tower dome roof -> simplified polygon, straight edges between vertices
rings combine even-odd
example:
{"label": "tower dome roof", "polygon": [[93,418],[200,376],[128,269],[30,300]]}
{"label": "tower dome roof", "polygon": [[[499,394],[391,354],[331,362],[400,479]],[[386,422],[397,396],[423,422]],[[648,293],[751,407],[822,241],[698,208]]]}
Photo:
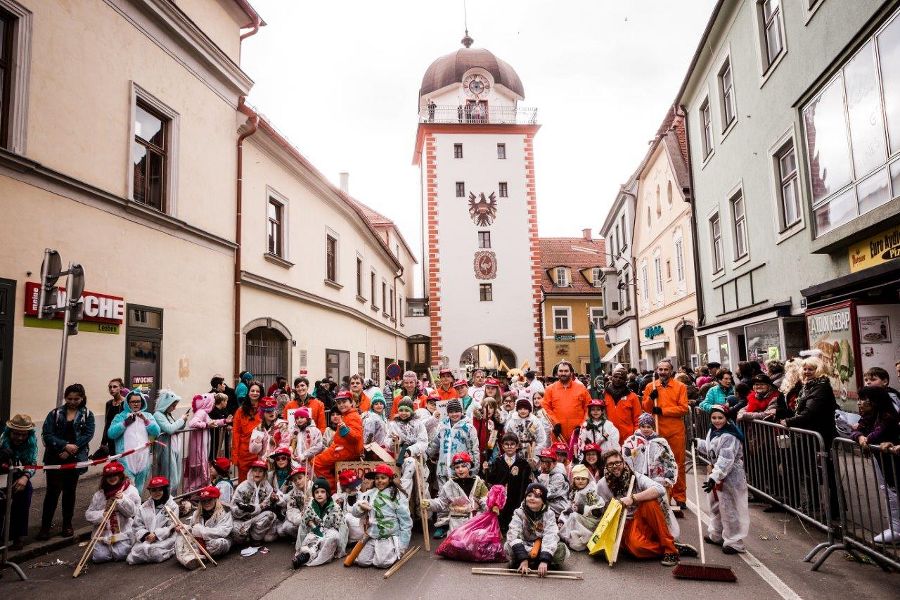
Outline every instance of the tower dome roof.
{"label": "tower dome roof", "polygon": [[[465,47],[437,59],[429,66],[424,75],[419,93],[421,97],[452,84],[461,82],[465,73],[472,68],[479,67],[488,71],[494,79],[495,84],[501,84],[519,96],[524,98],[524,88],[518,75],[510,65],[486,49]],[[468,37],[464,41],[472,40]]]}

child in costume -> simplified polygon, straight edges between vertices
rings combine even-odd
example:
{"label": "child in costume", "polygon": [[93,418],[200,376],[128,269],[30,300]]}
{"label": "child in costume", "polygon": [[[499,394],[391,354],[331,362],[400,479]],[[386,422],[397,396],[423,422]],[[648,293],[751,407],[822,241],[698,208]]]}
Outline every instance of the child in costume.
{"label": "child in costume", "polygon": [[235,542],[240,543],[265,541],[270,542],[278,538],[274,528],[276,520],[276,516],[273,511],[274,505],[277,501],[277,496],[274,489],[266,478],[267,470],[267,464],[261,460],[251,463],[247,479],[240,484],[235,491],[232,501],[232,515],[234,519],[232,537]]}
{"label": "child in costume", "polygon": [[446,482],[440,489],[438,497],[432,500],[422,500],[423,504],[429,511],[447,515],[447,521],[439,520],[435,522],[435,539],[439,539],[445,536],[438,533],[445,531],[448,524],[450,532],[465,523],[475,514],[483,511],[486,507],[485,501],[488,491],[488,487],[480,477],[471,475],[473,461],[471,456],[466,452],[459,452],[452,458],[452,464],[454,471],[454,477]]}
{"label": "child in costume", "polygon": [[278,503],[279,511],[284,515],[276,522],[276,532],[279,537],[296,538],[302,523],[302,516],[308,502],[308,495],[307,490],[308,484],[306,468],[301,465],[292,470],[287,482],[279,490],[280,498]]}
{"label": "child in costume", "polygon": [[572,486],[569,494],[570,506],[560,517],[560,537],[572,551],[585,551],[588,543],[601,519],[605,501],[596,494],[596,484],[586,466],[582,465],[575,465],[572,470]]}
{"label": "child in costume", "polygon": [[111,516],[107,521],[91,556],[94,563],[125,560],[134,544],[133,527],[134,516],[141,503],[140,496],[136,488],[125,475],[126,469],[121,463],[114,461],[104,465],[99,490],[94,494],[85,515],[88,522],[95,526],[99,525],[113,501],[117,501],[116,507]]}
{"label": "child in costume", "polygon": [[604,400],[592,399],[588,405],[588,415],[584,422],[573,431],[570,442],[571,454],[575,462],[583,462],[584,447],[588,444],[594,444],[600,446],[601,454],[607,450],[620,449],[619,431],[612,422],[607,419]]}
{"label": "child in costume", "polygon": [[315,456],[324,450],[323,436],[312,420],[312,413],[309,407],[304,406],[293,411],[294,427],[292,431],[292,440],[294,460],[305,467],[307,472],[311,472],[312,461]]}
{"label": "child in costume", "polygon": [[230,475],[232,464],[230,460],[226,457],[218,457],[210,463],[211,469],[210,473],[211,477],[209,484],[219,489],[220,494],[217,498],[219,502],[227,506],[230,504],[233,495],[234,487]]}
{"label": "child in costume", "polygon": [[724,553],[731,554],[746,552],[743,539],[749,534],[748,488],[743,463],[743,435],[733,422],[727,418],[729,408],[721,405],[713,405],[710,409],[711,426],[705,440],[699,440],[698,449],[705,453],[713,463],[708,469],[708,478],[703,484],[703,490],[711,494],[710,505],[712,516],[704,541],[721,546]]}
{"label": "child in costume", "polygon": [[499,407],[497,402],[494,398],[486,397],[474,411],[471,421],[476,431],[482,469],[494,460],[499,452],[498,440],[502,437],[504,431],[502,422],[499,413]]}
{"label": "child in costume", "polygon": [[348,531],[348,542],[354,543],[362,539],[365,532],[363,525],[362,519],[354,515],[352,511],[356,503],[363,496],[360,492],[360,488],[363,482],[356,472],[350,469],[342,471],[339,475],[340,491],[334,494],[332,497],[336,504],[341,508]]}
{"label": "child in costume", "polygon": [[518,400],[518,396],[516,392],[512,391],[508,391],[502,395],[502,401],[499,412],[500,419],[504,426],[511,417],[516,414],[516,404]]}
{"label": "child in costume", "polygon": [[173,416],[175,409],[182,398],[170,390],[163,389],[158,392],[155,411],[153,416],[160,430],[158,438],[161,443],[157,447],[155,454],[155,473],[167,477],[171,484],[171,488],[177,491],[181,482],[182,474],[182,446],[185,439],[184,434],[173,435],[177,432],[184,429],[187,422],[187,410],[179,419]]}
{"label": "child in costume", "polygon": [[402,492],[393,480],[395,475],[391,467],[382,463],[366,474],[366,478],[374,480],[374,487],[362,494],[362,498],[354,505],[353,514],[360,518],[367,516],[369,536],[354,564],[364,567],[373,566],[380,568],[387,568],[394,564],[405,552],[410,541],[412,525],[408,498]]}
{"label": "child in costume", "polygon": [[164,562],[174,555],[177,534],[175,530],[176,524],[170,517],[167,509],[177,516],[179,507],[170,494],[169,480],[163,476],[154,476],[147,485],[149,497],[136,511],[133,524],[135,542],[127,557],[128,564],[152,563]]}
{"label": "child in costume", "polygon": [[[351,392],[343,391],[338,393],[335,402],[335,408],[332,412],[332,419],[336,419],[339,424],[330,445],[315,457],[314,464],[314,475],[325,477],[331,488],[336,482],[335,466],[336,462],[358,460],[363,451],[363,427],[360,415],[353,405]],[[339,413],[335,418],[334,413]]]}
{"label": "child in costume", "polygon": [[537,481],[543,485],[547,492],[543,497],[549,507],[557,516],[563,513],[569,506],[569,482],[564,463],[559,463],[556,451],[552,448],[546,448],[540,454],[540,473],[537,477]]}
{"label": "child in costume", "polygon": [[274,490],[279,491],[287,484],[289,478],[296,465],[292,461],[292,453],[289,447],[284,446],[278,448],[268,456],[268,460],[271,467],[268,472],[267,479]]}
{"label": "child in costume", "polygon": [[[233,518],[231,513],[220,501],[220,489],[211,485],[202,489],[199,494],[199,504],[189,521],[188,526],[189,531],[198,542],[202,543],[207,552],[214,557],[226,554],[231,548],[231,535],[233,527]],[[201,567],[194,554],[188,547],[184,539],[179,535],[176,544],[176,559],[185,567],[192,570]]]}
{"label": "child in costume", "polygon": [[623,444],[622,452],[629,467],[636,472],[646,475],[670,491],[678,477],[678,467],[673,453],[666,439],[658,435],[654,429],[654,419],[651,413],[642,413],[639,418],[639,427]]}
{"label": "child in costume", "polygon": [[[444,485],[452,476],[452,459],[458,452],[468,452],[470,456],[479,456],[479,449],[476,428],[464,418],[461,404],[458,399],[451,399],[447,404],[447,418],[443,419],[435,437],[431,442],[428,449],[428,457],[437,462],[436,473],[438,489],[442,489]],[[446,531],[444,527],[436,527],[435,532],[435,537],[444,535]],[[438,516],[438,521],[444,521],[447,517],[441,512]],[[476,474],[478,465],[474,464],[472,469]]]}
{"label": "child in costume", "polygon": [[540,422],[545,432],[545,436],[549,443],[552,438],[552,432],[553,424],[544,410],[542,406],[544,395],[544,391],[534,391],[531,397],[531,400],[533,408],[533,414]]}
{"label": "child in costume", "polygon": [[[133,390],[127,394],[124,409],[115,416],[108,430],[107,436],[115,442],[115,453],[118,454],[131,449],[142,447],[152,438],[156,438],[160,432],[159,426],[153,416],[147,410],[147,403],[146,399],[139,390]],[[137,490],[138,499],[151,470],[151,453],[148,447],[123,458],[124,473],[125,477],[132,480],[134,486]]]}
{"label": "child in costume", "polygon": [[363,428],[364,428],[363,441],[364,445],[374,443],[382,447],[387,447],[387,424],[386,403],[381,390],[376,389],[373,393],[373,397],[370,400],[370,406],[369,410],[362,414]]}
{"label": "child in costume", "polygon": [[264,460],[280,447],[289,445],[290,435],[287,429],[287,422],[278,418],[277,401],[271,397],[264,397],[259,402],[261,417],[259,425],[252,431],[249,443],[250,452],[256,454],[259,460]]}
{"label": "child in costume", "polygon": [[[391,447],[397,449],[396,464],[401,470],[401,486],[407,497],[412,495],[417,459],[425,454],[428,447],[428,440],[426,427],[423,421],[414,412],[412,399],[406,397],[394,401],[398,404],[396,416],[389,422],[388,430]],[[427,481],[429,471],[422,460],[422,473],[423,481]],[[427,495],[427,489],[421,491]]]}
{"label": "child in costume", "polygon": [[547,500],[547,488],[539,483],[532,483],[527,488],[525,498],[520,507],[516,509],[511,520],[504,548],[507,554],[511,558],[510,567],[516,569],[523,574],[529,571],[537,571],[538,575],[544,576],[551,566],[560,567],[569,556],[569,548],[560,540],[556,515],[549,507]]}
{"label": "child in costume", "polygon": [[341,508],[332,499],[328,482],[323,478],[317,478],[312,484],[312,500],[303,513],[297,537],[295,553],[292,560],[293,568],[322,565],[336,558],[344,555],[348,537],[348,527]]}
{"label": "child in costume", "polygon": [[586,467],[594,483],[604,476],[603,466],[601,462],[601,454],[600,447],[595,444],[586,444],[583,449],[583,460],[581,464]]}
{"label": "child in costume", "polygon": [[542,450],[547,446],[548,440],[539,419],[533,415],[531,402],[524,398],[517,400],[515,406],[516,412],[508,417],[503,428],[504,433],[513,433],[518,437],[520,446],[520,454],[534,466],[537,466],[537,458]]}
{"label": "child in costume", "polygon": [[[212,437],[212,432],[218,428],[225,427],[227,423],[226,419],[213,419],[210,414],[214,410],[215,402],[215,394],[207,393],[195,395],[192,400],[192,407],[193,415],[186,426],[191,430],[189,443],[188,460],[188,466],[186,474],[185,491],[191,491],[198,490],[206,485],[209,480],[209,460]],[[224,399],[227,403],[227,395]]]}
{"label": "child in costume", "polygon": [[426,429],[429,442],[435,437],[441,420],[441,415],[437,408],[438,397],[434,396],[427,396],[424,402],[424,406],[415,410],[416,417],[422,421]]}
{"label": "child in costume", "polygon": [[506,533],[514,511],[519,507],[524,499],[526,489],[531,482],[532,468],[528,461],[519,454],[519,439],[514,433],[505,433],[501,441],[502,455],[490,463],[485,479],[489,485],[502,485],[506,487],[506,501],[499,514],[500,530]]}

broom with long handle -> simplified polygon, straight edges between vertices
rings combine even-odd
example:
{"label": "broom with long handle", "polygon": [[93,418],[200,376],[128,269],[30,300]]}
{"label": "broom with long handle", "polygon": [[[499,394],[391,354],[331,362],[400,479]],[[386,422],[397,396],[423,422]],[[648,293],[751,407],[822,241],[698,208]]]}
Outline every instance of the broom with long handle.
{"label": "broom with long handle", "polygon": [[697,447],[695,442],[692,454],[692,462],[694,477],[694,484],[696,504],[696,511],[699,540],[701,565],[679,563],[673,571],[673,576],[677,578],[686,579],[710,581],[736,582],[737,578],[732,569],[726,566],[707,564],[705,556],[705,543],[703,538],[701,517],[700,498],[696,457]]}
{"label": "broom with long handle", "polygon": [[104,530],[106,525],[116,508],[118,503],[118,499],[114,499],[104,514],[102,519],[98,525],[82,557],[79,561],[73,574],[73,578],[77,578],[81,573],[92,554],[93,550]]}

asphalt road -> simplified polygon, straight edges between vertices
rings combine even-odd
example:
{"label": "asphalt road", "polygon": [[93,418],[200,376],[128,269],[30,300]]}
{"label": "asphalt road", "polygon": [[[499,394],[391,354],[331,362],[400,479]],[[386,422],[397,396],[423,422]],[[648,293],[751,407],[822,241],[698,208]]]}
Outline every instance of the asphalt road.
{"label": "asphalt road", "polygon": [[[209,598],[277,600],[303,598],[348,600],[374,598],[381,600],[442,597],[467,598],[524,598],[537,593],[542,597],[561,599],[571,594],[614,595],[618,598],[692,599],[722,594],[752,600],[855,597],[870,600],[896,598],[900,575],[883,573],[878,567],[848,561],[842,552],[835,552],[818,573],[812,573],[801,557],[823,537],[784,514],[764,514],[760,505],[751,505],[751,536],[746,542],[751,555],[726,556],[716,547],[708,547],[708,561],[732,567],[739,580],[733,584],[676,580],[668,569],[651,560],[640,562],[624,557],[612,569],[602,560],[575,553],[565,568],[584,572],[584,581],[526,579],[472,575],[469,564],[446,561],[422,550],[387,581],[379,569],[344,568],[340,562],[293,571],[290,566],[291,544],[284,540],[271,545],[269,554],[243,558],[234,551],[206,571],[188,572],[173,560],[159,565],[129,566],[123,563],[90,566],[85,574],[74,581],[70,575],[84,548],[69,547],[23,564],[30,581],[20,583],[8,569],[0,581],[0,597],[61,600],[96,596],[101,600],[158,598],[175,599]],[[696,523],[689,512],[687,519],[681,521],[683,542],[697,544]],[[420,536],[414,537],[413,544],[421,544]],[[57,559],[71,564],[53,565]]]}

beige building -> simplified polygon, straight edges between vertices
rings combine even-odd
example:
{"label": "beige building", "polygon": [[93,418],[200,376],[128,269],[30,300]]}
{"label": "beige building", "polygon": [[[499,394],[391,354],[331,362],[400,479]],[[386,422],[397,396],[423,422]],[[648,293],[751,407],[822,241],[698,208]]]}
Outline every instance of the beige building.
{"label": "beige building", "polygon": [[0,82],[10,98],[0,106],[0,236],[4,240],[0,254],[0,420],[24,411],[40,422],[54,405],[62,322],[58,319],[39,320],[34,316],[44,248],[58,249],[64,262],[80,263],[85,269],[84,317],[77,336],[70,337],[66,381],[85,384],[90,408],[102,419],[108,379],[119,376],[152,392],[164,386],[185,397],[205,390],[215,372],[230,377],[245,366],[269,382],[278,374],[343,375],[358,371],[383,380],[386,361],[408,359],[406,308],[415,260],[393,223],[334,187],[268,123],[242,104],[253,82],[240,68],[240,40],[265,24],[245,0],[84,0],[64,4],[33,0],[0,0],[0,15],[6,35],[0,60]]}
{"label": "beige building", "polygon": [[632,254],[637,276],[637,300],[640,348],[640,359],[648,369],[658,361],[666,357],[674,359],[677,365],[697,365],[698,360],[695,342],[697,313],[693,261],[692,257],[690,187],[687,164],[683,120],[669,111],[637,172],[638,186],[634,225]]}

